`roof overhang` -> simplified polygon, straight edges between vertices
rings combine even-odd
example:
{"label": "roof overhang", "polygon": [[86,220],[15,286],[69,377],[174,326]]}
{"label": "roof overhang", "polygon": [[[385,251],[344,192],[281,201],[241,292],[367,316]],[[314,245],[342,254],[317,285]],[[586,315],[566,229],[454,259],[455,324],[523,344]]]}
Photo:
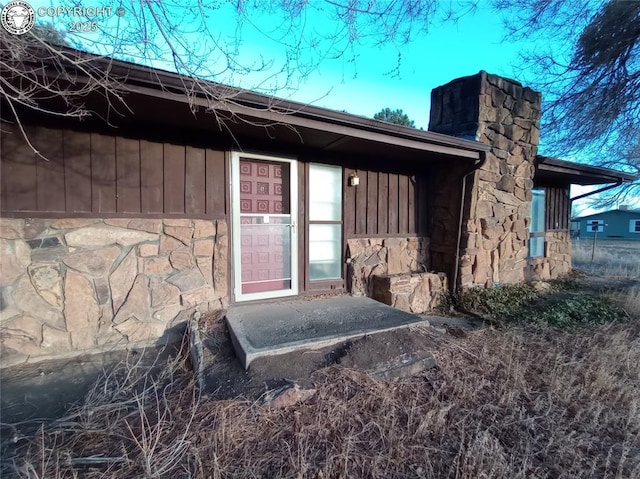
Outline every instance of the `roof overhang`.
{"label": "roof overhang", "polygon": [[[391,157],[395,161],[402,160],[421,161],[432,159],[457,159],[470,161],[479,160],[490,147],[478,142],[375,120],[359,116],[277,98],[202,80],[198,80],[171,72],[95,55],[64,47],[64,52],[71,58],[80,58],[85,66],[89,64],[98,71],[107,73],[117,80],[118,90],[126,105],[125,113],[120,116],[113,114],[115,102],[102,92],[86,99],[86,104],[96,110],[108,110],[110,123],[123,128],[131,124],[228,133],[234,138],[273,142],[294,147],[302,145],[307,148],[353,154]],[[74,83],[81,84],[90,80],[82,72],[74,71]],[[53,65],[49,74],[53,78],[60,78],[59,65]],[[72,61],[68,68],[74,69]]]}
{"label": "roof overhang", "polygon": [[638,179],[637,176],[627,173],[612,169],[580,164],[545,156],[538,155],[536,158],[536,173],[533,181],[538,183],[542,182],[572,184],[581,185],[597,185],[602,184],[632,182]]}

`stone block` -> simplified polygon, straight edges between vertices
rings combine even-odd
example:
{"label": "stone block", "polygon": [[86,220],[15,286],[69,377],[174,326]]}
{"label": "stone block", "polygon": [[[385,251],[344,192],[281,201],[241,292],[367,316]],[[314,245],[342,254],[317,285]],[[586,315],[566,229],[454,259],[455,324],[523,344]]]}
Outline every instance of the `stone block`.
{"label": "stone block", "polygon": [[[136,275],[136,277],[129,293],[125,301],[117,312],[113,320],[114,324],[120,324],[132,318],[136,318],[140,321],[144,321],[150,319],[149,302],[149,294],[146,277],[142,274]],[[121,333],[123,332],[118,328]]]}
{"label": "stone block", "polygon": [[214,247],[214,257],[213,270],[215,290],[219,293],[220,296],[227,296],[227,281],[228,259],[228,235],[220,235],[220,222],[218,225],[218,235]]}
{"label": "stone block", "polygon": [[407,272],[402,263],[401,252],[399,245],[396,247],[390,247],[387,252],[387,271],[389,275],[398,274],[402,273]]}
{"label": "stone block", "polygon": [[42,333],[43,339],[41,344],[42,348],[49,348],[51,351],[62,352],[70,351],[71,347],[70,334],[66,331],[54,328],[46,324],[43,326]]}
{"label": "stone block", "polygon": [[144,260],[143,273],[150,275],[165,275],[171,273],[173,269],[168,258],[164,257],[159,257],[155,258],[145,258]]}
{"label": "stone block", "polygon": [[109,246],[107,247],[89,250],[84,250],[64,256],[62,259],[65,265],[80,272],[96,277],[107,275],[110,271],[114,262],[119,256],[121,252],[120,248],[116,246]]}
{"label": "stone block", "polygon": [[139,256],[144,257],[157,256],[159,253],[159,244],[143,244],[138,246],[138,252]]}
{"label": "stone block", "polygon": [[193,290],[204,286],[207,284],[199,270],[192,269],[190,270],[184,270],[177,273],[168,278],[167,282],[176,286],[183,292]]}
{"label": "stone block", "polygon": [[207,220],[194,220],[195,225],[193,238],[197,239],[215,236],[216,234],[216,226],[213,221]]}
{"label": "stone block", "polygon": [[101,220],[88,218],[87,219],[79,218],[70,218],[66,219],[61,219],[55,220],[50,224],[51,228],[58,229],[72,229],[85,227],[96,224],[101,222]]}
{"label": "stone block", "polygon": [[60,329],[64,329],[64,324],[63,316],[60,310],[53,306],[39,295],[27,275],[22,275],[15,285],[13,293],[13,297],[17,308],[34,317],[38,318],[47,324]]}
{"label": "stone block", "polygon": [[206,286],[205,287],[184,293],[181,296],[181,303],[183,307],[194,307],[198,305],[215,299],[215,296],[213,288]]}
{"label": "stone block", "polygon": [[496,184],[496,188],[502,191],[508,192],[510,193],[514,192],[515,186],[515,179],[510,175],[503,175]]}
{"label": "stone block", "polygon": [[186,246],[190,246],[191,240],[193,233],[193,228],[189,227],[177,226],[164,226],[164,233],[178,240]]}
{"label": "stone block", "polygon": [[31,239],[35,238],[39,236],[47,230],[48,226],[48,221],[43,219],[35,218],[26,218],[24,224],[24,239]]}
{"label": "stone block", "polygon": [[24,238],[24,220],[16,219],[0,218],[0,238],[8,240],[12,240]]}
{"label": "stone block", "polygon": [[387,361],[376,367],[376,369],[369,372],[372,376],[382,379],[403,378],[414,376],[437,366],[436,360],[430,353],[424,352],[413,352],[403,354],[389,361]]}
{"label": "stone block", "polygon": [[102,305],[108,304],[111,297],[110,294],[109,286],[108,282],[106,278],[96,278],[94,281],[94,286],[96,294],[97,299],[99,304]]}
{"label": "stone block", "polygon": [[135,317],[131,317],[114,327],[118,332],[126,337],[128,341],[132,343],[141,342],[146,342],[156,340],[162,336],[166,328],[165,324],[161,322],[153,320],[147,321],[141,321]]}
{"label": "stone block", "polygon": [[181,270],[188,269],[192,269],[196,267],[195,259],[193,255],[189,249],[186,249],[178,249],[171,252],[169,258],[171,265],[174,269]]}
{"label": "stone block", "polygon": [[21,264],[17,257],[14,254],[11,242],[0,238],[0,287],[4,286],[8,286],[14,283],[19,277],[27,272],[25,265]]}
{"label": "stone block", "polygon": [[66,327],[67,331],[71,333],[72,348],[81,350],[88,349],[95,345],[96,335],[100,317],[100,308],[95,297],[93,285],[91,281],[81,274],[68,270],[65,276],[65,289],[64,308]]}
{"label": "stone block", "polygon": [[163,219],[165,227],[166,226],[179,227],[191,227],[192,223],[190,219]]}
{"label": "stone block", "polygon": [[214,247],[214,243],[212,239],[206,239],[204,240],[199,240],[195,241],[193,249],[196,256],[213,256]]}
{"label": "stone block", "polygon": [[128,218],[111,218],[109,219],[103,220],[105,224],[122,228],[128,228],[129,222],[132,221]]}
{"label": "stone block", "polygon": [[393,294],[393,302],[392,306],[396,308],[407,312],[411,312],[411,306],[409,300],[409,296],[406,294]]}
{"label": "stone block", "polygon": [[114,227],[103,225],[96,225],[73,230],[69,232],[65,233],[65,239],[68,246],[85,248],[92,247],[106,246],[116,243],[126,247],[129,247],[137,243],[158,240],[158,235],[140,231]]}
{"label": "stone block", "polygon": [[41,320],[29,315],[20,315],[20,316],[12,318],[2,322],[1,336],[7,333],[13,333],[26,336],[38,345],[42,342],[42,331],[43,325]]}
{"label": "stone block", "polygon": [[167,254],[176,249],[183,246],[183,243],[175,238],[168,236],[163,235],[160,236],[159,249],[159,254]]}
{"label": "stone block", "polygon": [[27,270],[32,284],[39,295],[52,306],[59,309],[62,307],[62,276],[59,263],[36,263],[29,265]]}
{"label": "stone block", "polygon": [[137,274],[137,259],[132,249],[127,255],[109,277],[109,283],[111,290],[113,309],[115,313],[120,309],[130,290]]}
{"label": "stone block", "polygon": [[133,219],[128,222],[127,228],[136,230],[145,231],[151,233],[159,233],[162,224],[161,220],[155,219]]}
{"label": "stone block", "polygon": [[214,285],[213,268],[213,259],[209,257],[197,257],[196,260],[197,266],[204,278],[208,285],[212,286]]}
{"label": "stone block", "polygon": [[155,286],[151,291],[151,307],[156,308],[167,306],[174,306],[180,304],[180,290],[175,286],[164,282]]}

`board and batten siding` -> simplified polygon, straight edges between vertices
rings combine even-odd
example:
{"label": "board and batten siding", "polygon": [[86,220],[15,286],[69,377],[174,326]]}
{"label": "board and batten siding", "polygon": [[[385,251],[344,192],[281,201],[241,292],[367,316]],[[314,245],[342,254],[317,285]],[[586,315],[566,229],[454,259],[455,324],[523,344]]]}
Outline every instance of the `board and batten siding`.
{"label": "board and batten siding", "polygon": [[[426,193],[426,182],[419,176],[388,172],[345,168],[344,175],[344,225],[346,238],[389,237],[414,236],[426,233],[427,206]],[[349,186],[349,176],[355,172],[359,178],[359,186]]]}
{"label": "board and batten siding", "polygon": [[226,189],[225,152],[215,150],[98,133],[40,127],[25,127],[29,140],[47,159],[37,156],[14,125],[3,123],[0,137],[1,189],[1,211],[3,215],[25,216],[30,214],[40,216],[167,216],[178,215],[193,218],[224,218],[226,210]]}
{"label": "board and batten siding", "polygon": [[569,230],[569,221],[571,205],[569,194],[569,189],[566,187],[546,187],[545,226],[547,231],[565,231]]}

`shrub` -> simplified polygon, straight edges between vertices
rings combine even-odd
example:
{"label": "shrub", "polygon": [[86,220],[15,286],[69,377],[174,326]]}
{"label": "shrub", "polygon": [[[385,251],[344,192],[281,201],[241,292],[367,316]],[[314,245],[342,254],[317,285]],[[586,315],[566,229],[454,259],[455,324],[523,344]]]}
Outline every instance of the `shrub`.
{"label": "shrub", "polygon": [[572,298],[562,294],[551,298],[546,308],[530,308],[522,318],[529,322],[566,329],[571,329],[583,325],[589,325],[604,324],[624,320],[626,314],[611,299],[603,296],[595,296],[583,294],[575,294]]}
{"label": "shrub", "polygon": [[492,288],[476,288],[464,291],[458,297],[458,306],[465,310],[495,319],[504,316],[509,316],[515,313],[524,306],[533,302],[540,294],[532,284],[515,284],[513,285],[499,285]]}

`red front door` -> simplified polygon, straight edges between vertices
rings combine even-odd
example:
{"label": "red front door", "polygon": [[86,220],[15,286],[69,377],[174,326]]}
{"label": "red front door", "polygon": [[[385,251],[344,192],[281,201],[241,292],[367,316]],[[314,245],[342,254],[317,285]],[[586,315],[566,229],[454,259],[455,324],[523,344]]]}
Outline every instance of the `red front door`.
{"label": "red front door", "polygon": [[291,174],[291,162],[264,161],[240,156],[239,163],[239,191],[240,261],[241,294],[263,293],[288,290],[292,290],[292,225],[290,180]]}

